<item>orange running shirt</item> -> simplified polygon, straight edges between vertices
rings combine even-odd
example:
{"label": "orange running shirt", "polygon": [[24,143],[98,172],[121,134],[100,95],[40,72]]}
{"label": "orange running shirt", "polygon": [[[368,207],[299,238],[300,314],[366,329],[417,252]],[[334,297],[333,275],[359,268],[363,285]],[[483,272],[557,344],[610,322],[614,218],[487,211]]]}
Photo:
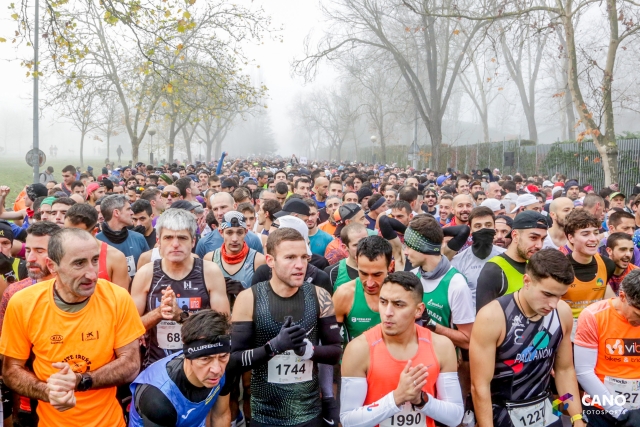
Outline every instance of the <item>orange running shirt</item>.
{"label": "orange running shirt", "polygon": [[[379,400],[397,388],[400,376],[408,360],[401,361],[394,358],[390,354],[382,337],[381,325],[379,324],[363,333],[369,345],[369,368],[366,376],[368,389],[364,404],[366,406]],[[431,331],[415,324],[418,337],[418,350],[415,356],[411,358],[413,367],[420,364],[428,367],[427,383],[422,391],[435,397],[435,383],[440,371],[440,366],[436,356],[431,338]],[[434,419],[426,418],[426,426],[435,427]]]}
{"label": "orange running shirt", "polygon": [[597,265],[597,272],[594,278],[588,282],[582,282],[576,278],[562,298],[571,308],[574,319],[577,319],[584,308],[596,302],[604,299],[607,281],[607,269],[600,255],[596,253],[595,257]]}
{"label": "orange running shirt", "polygon": [[574,343],[582,347],[598,350],[598,356],[595,369],[595,373],[602,382],[606,376],[628,379],[640,379],[640,328],[632,326],[613,306],[612,298],[594,303],[583,310],[579,317]]}
{"label": "orange running shirt", "polygon": [[[15,294],[9,302],[4,320],[3,334],[0,339],[0,354],[25,361],[33,350],[35,358],[33,366],[36,377],[43,382],[59,370],[52,368],[52,362],[68,362],[75,373],[94,371],[115,359],[114,350],[130,344],[144,334],[145,330],[131,296],[123,288],[99,278],[94,293],[85,307],[76,313],[65,312],[55,305],[53,294],[54,278],[31,286]],[[121,408],[116,398],[116,387],[75,393],[77,406],[64,412],[59,412],[48,403],[38,402],[39,427],[125,427]]]}

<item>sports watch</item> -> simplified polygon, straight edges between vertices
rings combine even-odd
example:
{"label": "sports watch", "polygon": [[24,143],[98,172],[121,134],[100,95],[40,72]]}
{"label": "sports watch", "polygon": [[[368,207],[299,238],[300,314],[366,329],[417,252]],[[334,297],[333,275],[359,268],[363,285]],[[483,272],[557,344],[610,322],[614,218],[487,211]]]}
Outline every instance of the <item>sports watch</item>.
{"label": "sports watch", "polygon": [[76,391],[82,392],[90,390],[93,385],[93,381],[92,377],[88,374],[86,373],[82,373],[84,374],[80,374],[80,381],[76,387]]}

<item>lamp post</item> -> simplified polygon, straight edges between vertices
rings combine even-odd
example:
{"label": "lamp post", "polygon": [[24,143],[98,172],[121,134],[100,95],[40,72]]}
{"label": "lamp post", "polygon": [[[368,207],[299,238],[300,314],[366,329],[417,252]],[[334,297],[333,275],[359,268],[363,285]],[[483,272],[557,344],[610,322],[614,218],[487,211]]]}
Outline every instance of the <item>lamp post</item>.
{"label": "lamp post", "polygon": [[[151,164],[155,163],[153,161],[153,137],[156,133],[155,129],[150,129],[148,132],[150,136],[151,140],[150,147],[150,162]],[[158,155],[159,157],[159,152]]]}
{"label": "lamp post", "polygon": [[370,138],[370,139],[372,143],[372,158],[371,160],[373,164],[373,145],[375,145],[377,141],[377,137],[376,135],[372,135]]}

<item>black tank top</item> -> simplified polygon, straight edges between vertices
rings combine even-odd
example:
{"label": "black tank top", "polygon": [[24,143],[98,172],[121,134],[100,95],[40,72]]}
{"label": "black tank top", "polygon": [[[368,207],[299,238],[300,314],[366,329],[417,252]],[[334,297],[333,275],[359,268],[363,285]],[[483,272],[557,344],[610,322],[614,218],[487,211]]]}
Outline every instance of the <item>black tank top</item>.
{"label": "black tank top", "polygon": [[[296,425],[305,423],[320,416],[321,404],[317,370],[316,364],[310,361],[299,363],[282,362],[279,366],[277,362],[279,356],[275,356],[267,363],[253,369],[251,380],[251,405],[252,419],[261,424],[278,425]],[[254,300],[255,347],[261,347],[278,334],[282,327],[285,316],[293,316],[293,324],[299,324],[308,332],[307,339],[314,345],[318,345],[317,323],[319,312],[319,305],[314,284],[305,281],[301,288],[292,297],[283,298],[274,293],[269,282],[265,281],[253,286]],[[292,377],[291,371],[295,370],[294,376],[304,376],[306,381],[290,383],[279,383],[269,380],[271,368],[271,377],[277,377],[280,381]]]}
{"label": "black tank top", "polygon": [[[162,269],[161,258],[154,261],[153,275],[146,303],[145,313],[151,311],[160,306],[162,295],[161,291],[166,289],[169,284],[176,295],[178,306],[183,310],[193,314],[203,309],[207,309],[211,306],[208,291],[205,284],[203,270],[203,259],[194,259],[193,268],[187,276],[180,280],[175,280],[166,275]],[[144,362],[145,368],[151,364],[182,349],[181,335],[180,333],[181,325],[175,322],[162,320],[159,324],[148,331],[146,336],[147,346]]]}
{"label": "black tank top", "polygon": [[497,299],[505,315],[506,321],[506,334],[502,343],[497,349],[494,376],[491,382],[491,391],[495,402],[508,401],[520,401],[538,396],[547,390],[558,347],[563,337],[561,324],[557,310],[553,310],[550,314],[537,321],[529,321],[515,302],[515,294],[508,294]]}

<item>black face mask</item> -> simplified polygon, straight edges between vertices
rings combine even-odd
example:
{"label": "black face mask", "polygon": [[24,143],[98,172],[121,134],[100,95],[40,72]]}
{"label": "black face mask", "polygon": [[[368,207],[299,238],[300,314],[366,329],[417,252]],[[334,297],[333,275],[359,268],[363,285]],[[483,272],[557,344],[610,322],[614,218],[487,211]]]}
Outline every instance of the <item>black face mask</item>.
{"label": "black face mask", "polygon": [[489,229],[483,228],[483,229],[473,232],[472,237],[473,242],[472,246],[472,250],[475,256],[481,259],[485,259],[490,255],[492,248],[493,244],[493,240],[496,233],[495,229]]}

